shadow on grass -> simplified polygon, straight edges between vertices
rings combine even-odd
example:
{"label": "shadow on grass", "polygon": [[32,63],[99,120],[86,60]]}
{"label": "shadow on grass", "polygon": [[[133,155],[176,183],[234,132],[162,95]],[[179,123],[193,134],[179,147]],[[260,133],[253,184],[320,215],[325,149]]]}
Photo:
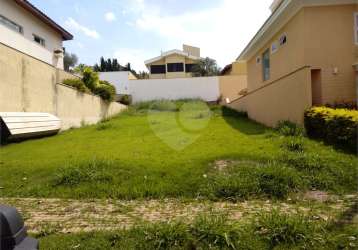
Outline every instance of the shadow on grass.
{"label": "shadow on grass", "polygon": [[243,112],[239,112],[233,109],[223,106],[221,109],[222,115],[225,121],[233,128],[245,134],[250,135],[258,135],[263,134],[265,133],[267,128],[264,126],[251,120],[248,118],[247,113]]}

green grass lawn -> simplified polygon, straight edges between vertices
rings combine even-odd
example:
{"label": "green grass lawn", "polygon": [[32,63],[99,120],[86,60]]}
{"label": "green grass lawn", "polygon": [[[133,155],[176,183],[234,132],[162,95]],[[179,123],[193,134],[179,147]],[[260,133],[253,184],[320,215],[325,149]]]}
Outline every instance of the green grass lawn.
{"label": "green grass lawn", "polygon": [[93,126],[70,130],[55,136],[6,145],[0,149],[0,195],[4,197],[18,196],[23,197],[92,198],[118,198],[122,199],[178,197],[191,198],[201,197],[211,199],[239,199],[254,196],[265,196],[279,198],[285,197],[290,193],[314,188],[335,193],[355,192],[358,160],[356,156],[343,153],[321,143],[306,138],[283,136],[232,111],[213,106],[208,110],[201,102],[183,103],[179,112],[174,103],[158,102],[149,109],[149,104],[138,105],[112,119]]}

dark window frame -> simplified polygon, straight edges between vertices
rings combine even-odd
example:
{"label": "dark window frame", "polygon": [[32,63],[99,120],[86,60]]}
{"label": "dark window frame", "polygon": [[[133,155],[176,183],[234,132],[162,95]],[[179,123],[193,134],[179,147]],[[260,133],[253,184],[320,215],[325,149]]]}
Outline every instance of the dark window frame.
{"label": "dark window frame", "polygon": [[174,72],[184,72],[184,63],[167,63],[167,72],[173,73]]}
{"label": "dark window frame", "polygon": [[23,27],[15,22],[6,17],[2,15],[0,15],[0,23],[4,25],[6,27],[20,34],[23,34]]}
{"label": "dark window frame", "polygon": [[197,65],[193,63],[191,64],[185,64],[185,72],[190,73],[194,72],[192,71],[194,66]]}
{"label": "dark window frame", "polygon": [[44,47],[46,47],[46,40],[43,38],[35,34],[33,34],[33,41],[38,44]]}
{"label": "dark window frame", "polygon": [[268,81],[270,78],[271,69],[270,60],[270,49],[266,49],[262,55],[262,73],[263,81]]}
{"label": "dark window frame", "polygon": [[153,74],[165,74],[166,72],[166,65],[151,65],[150,68],[150,73]]}

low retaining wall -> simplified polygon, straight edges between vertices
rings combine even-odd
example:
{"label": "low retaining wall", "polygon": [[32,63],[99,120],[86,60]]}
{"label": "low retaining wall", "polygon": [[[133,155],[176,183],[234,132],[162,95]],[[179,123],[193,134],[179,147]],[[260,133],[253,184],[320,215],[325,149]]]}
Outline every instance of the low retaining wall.
{"label": "low retaining wall", "polygon": [[62,129],[65,130],[71,127],[80,127],[83,123],[92,124],[97,122],[104,118],[113,116],[127,107],[117,103],[107,103],[97,96],[81,93],[75,89],[61,84],[62,80],[66,78],[74,78],[77,77],[61,70],[57,69],[50,65],[8,47],[0,43],[0,112],[44,112],[53,114],[59,117],[62,122]]}
{"label": "low retaining wall", "polygon": [[249,93],[243,97],[239,98],[227,105],[230,107],[239,111],[246,111],[251,119],[271,127],[276,126],[279,121],[288,120],[303,125],[304,111],[308,108],[312,106],[311,81],[310,69],[308,67],[304,67],[286,76]]}

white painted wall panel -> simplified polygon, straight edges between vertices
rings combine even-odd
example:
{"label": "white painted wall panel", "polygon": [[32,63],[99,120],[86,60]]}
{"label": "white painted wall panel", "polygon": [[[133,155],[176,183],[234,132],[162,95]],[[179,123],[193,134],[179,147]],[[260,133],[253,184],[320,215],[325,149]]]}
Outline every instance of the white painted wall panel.
{"label": "white painted wall panel", "polygon": [[219,77],[195,77],[193,78],[162,79],[134,80],[130,80],[129,85],[129,91],[132,96],[134,102],[148,101],[152,100],[161,99],[166,99],[175,100],[187,98],[199,98],[206,101],[215,101],[219,98],[220,94],[219,85]]}
{"label": "white painted wall panel", "polygon": [[117,94],[129,94],[129,71],[122,71],[118,72],[100,72],[99,74],[100,80],[104,80],[109,82],[115,85]]}

